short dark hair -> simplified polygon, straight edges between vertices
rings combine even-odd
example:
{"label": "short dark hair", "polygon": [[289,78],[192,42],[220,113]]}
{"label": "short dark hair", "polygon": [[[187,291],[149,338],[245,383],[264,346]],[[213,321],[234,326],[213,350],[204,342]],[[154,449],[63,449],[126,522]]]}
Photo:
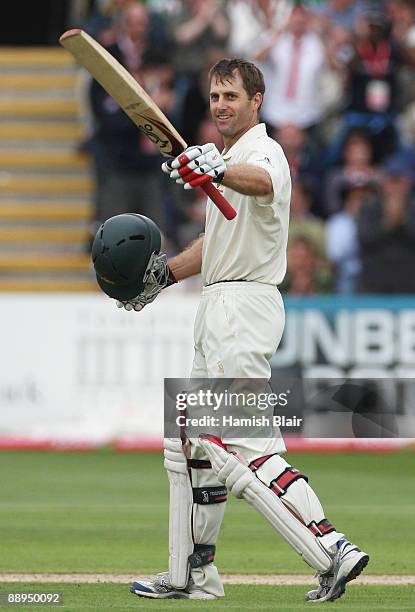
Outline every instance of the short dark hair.
{"label": "short dark hair", "polygon": [[252,63],[240,58],[234,58],[230,59],[226,58],[217,62],[209,71],[209,83],[214,76],[219,82],[223,83],[224,81],[234,77],[234,71],[238,70],[249,99],[252,99],[258,92],[264,95],[265,89],[264,77],[260,69]]}

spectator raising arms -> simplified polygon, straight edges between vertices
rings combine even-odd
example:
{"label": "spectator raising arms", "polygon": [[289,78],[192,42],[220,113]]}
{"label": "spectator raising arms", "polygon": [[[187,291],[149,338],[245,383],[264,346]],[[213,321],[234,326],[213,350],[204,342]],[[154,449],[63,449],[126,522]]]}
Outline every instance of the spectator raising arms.
{"label": "spectator raising arms", "polygon": [[204,65],[207,53],[213,47],[223,46],[226,42],[229,30],[229,24],[221,2],[217,0],[182,0],[179,10],[173,17],[170,24],[172,37],[177,46],[174,55],[174,63],[176,71],[181,75],[186,75],[190,76],[197,75]]}
{"label": "spectator raising arms", "polygon": [[238,57],[251,58],[256,57],[257,53],[267,42],[275,37],[275,33],[285,25],[291,11],[291,3],[287,0],[228,0],[227,9],[229,19],[230,27],[228,46],[230,55]]}

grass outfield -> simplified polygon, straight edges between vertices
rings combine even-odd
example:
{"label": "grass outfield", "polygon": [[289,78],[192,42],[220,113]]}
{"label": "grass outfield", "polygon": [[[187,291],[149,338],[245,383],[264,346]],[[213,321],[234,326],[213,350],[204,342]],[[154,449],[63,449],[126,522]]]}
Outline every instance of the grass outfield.
{"label": "grass outfield", "polygon": [[[148,454],[120,454],[103,451],[79,454],[0,452],[0,573],[92,573],[129,574],[152,573],[166,568],[168,501],[168,487],[160,455]],[[289,455],[292,463],[306,473],[323,501],[328,517],[371,555],[371,562],[365,574],[415,575],[415,535],[412,527],[415,492],[412,485],[415,455],[409,451],[396,454]],[[226,586],[227,599],[210,602],[168,601],[159,602],[139,599],[128,592],[128,584],[40,584],[0,582],[0,592],[15,591],[37,592],[62,591],[65,604],[56,609],[67,611],[109,609],[120,611],[132,609],[155,612],[163,610],[182,611],[228,610],[291,611],[310,609],[303,601],[305,592],[313,586],[312,573],[257,513],[243,501],[230,498],[218,547],[217,561],[222,573],[280,574],[310,574],[310,586]],[[347,596],[336,602],[336,608],[357,612],[414,610],[415,586],[364,586],[357,581],[349,586]],[[15,610],[32,609],[14,606]]]}
{"label": "grass outfield", "polygon": [[[53,572],[152,573],[165,569],[167,558],[168,487],[160,456],[155,454],[119,454],[104,451],[93,453],[76,454],[0,452],[0,519],[1,549],[8,552],[0,555],[0,572]],[[413,483],[415,456],[411,451],[394,454],[289,455],[292,463],[309,475],[311,484],[320,496],[329,519],[371,555],[371,563],[366,571],[371,574],[415,574],[415,532],[413,525],[415,494]],[[217,550],[217,563],[223,573],[284,574],[307,573],[308,568],[294,552],[283,542],[266,521],[242,500],[230,497]]]}
{"label": "grass outfield", "polygon": [[[118,585],[107,584],[95,585],[26,584],[22,590],[26,592],[60,592],[63,597],[63,605],[55,606],[47,606],[48,610],[56,609],[60,612],[73,612],[79,610],[92,610],[111,609],[120,612],[127,610],[136,610],[148,612],[204,612],[208,610],[214,612],[240,612],[241,610],[267,612],[294,612],[314,609],[311,604],[303,602],[306,589],[296,586],[227,586],[225,599],[205,602],[176,600],[151,601],[137,597],[129,593],[128,588]],[[414,610],[415,590],[414,586],[398,587],[353,586],[348,587],[347,596],[335,602],[336,611],[373,612],[385,611],[401,612]],[[19,591],[15,583],[2,583],[0,587],[2,593]],[[8,608],[15,610],[46,609],[46,606],[18,607],[14,606]]]}

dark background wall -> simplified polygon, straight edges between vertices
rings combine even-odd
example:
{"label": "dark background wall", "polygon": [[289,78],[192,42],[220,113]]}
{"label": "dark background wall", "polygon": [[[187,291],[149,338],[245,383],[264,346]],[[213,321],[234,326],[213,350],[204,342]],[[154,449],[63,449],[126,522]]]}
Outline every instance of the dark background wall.
{"label": "dark background wall", "polygon": [[76,22],[76,8],[89,3],[70,0],[3,0],[1,4],[2,12],[0,22],[0,45],[56,45],[60,34],[66,29],[80,25]]}

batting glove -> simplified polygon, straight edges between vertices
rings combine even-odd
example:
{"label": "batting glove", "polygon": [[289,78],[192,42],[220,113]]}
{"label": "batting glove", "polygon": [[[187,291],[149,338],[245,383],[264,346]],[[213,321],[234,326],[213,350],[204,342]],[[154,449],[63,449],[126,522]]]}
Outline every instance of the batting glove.
{"label": "batting glove", "polygon": [[123,308],[127,311],[131,311],[133,310],[137,312],[141,311],[145,306],[155,300],[156,298],[163,289],[177,283],[178,282],[173,273],[166,263],[166,270],[164,275],[160,274],[158,269],[156,269],[150,274],[143,291],[140,295],[127,301],[116,301],[117,308]]}
{"label": "batting glove", "polygon": [[189,147],[180,155],[171,161],[165,162],[162,166],[162,170],[169,175],[171,179],[176,181],[176,183],[184,185],[184,189],[188,190],[196,187],[201,186],[210,181],[220,182],[223,180],[226,169],[226,165],[219,151],[213,143],[208,143],[204,145]]}

